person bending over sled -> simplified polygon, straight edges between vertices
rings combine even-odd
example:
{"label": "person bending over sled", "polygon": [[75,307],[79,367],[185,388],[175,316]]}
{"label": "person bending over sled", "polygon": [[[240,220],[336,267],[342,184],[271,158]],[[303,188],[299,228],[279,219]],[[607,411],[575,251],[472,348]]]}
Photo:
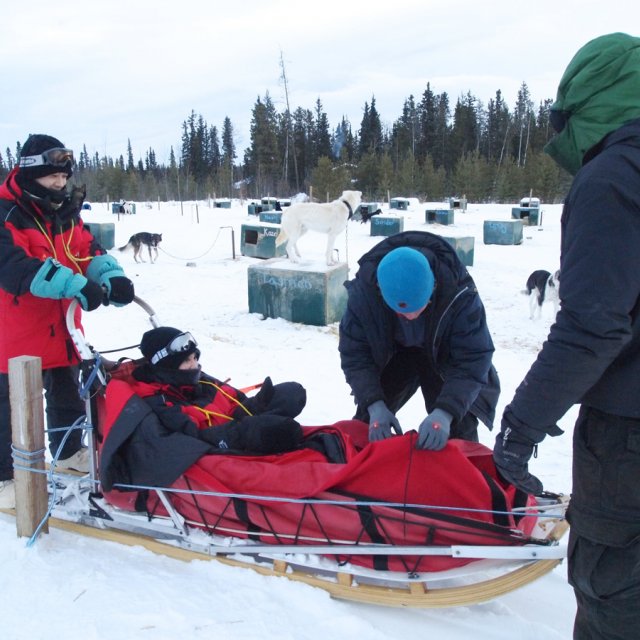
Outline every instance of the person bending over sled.
{"label": "person bending over sled", "polygon": [[491,429],[500,389],[497,373],[492,365],[493,343],[487,326],[484,308],[473,280],[448,242],[428,232],[411,231],[393,235],[374,247],[359,260],[360,267],[355,278],[347,283],[348,303],[340,324],[339,348],[342,368],[357,403],[355,418],[369,423],[369,440],[381,440],[403,432],[395,413],[421,388],[428,414],[419,426],[418,448],[436,450],[444,449],[449,437],[478,442],[478,418]]}
{"label": "person bending over sled", "polygon": [[[110,467],[114,455],[122,459],[117,472],[135,468],[136,478],[145,477],[152,486],[169,486],[186,467],[208,453],[242,453],[264,455],[296,450],[302,440],[302,430],[295,418],[306,405],[306,391],[298,382],[286,382],[274,385],[267,376],[256,395],[249,397],[243,392],[203,372],[199,363],[200,352],[193,335],[165,325],[145,332],[139,345],[145,361],[134,369],[127,381],[114,378],[106,388],[107,410],[118,411],[113,428],[129,440],[124,447],[121,439],[107,439],[101,454],[103,462],[101,474]],[[102,477],[102,481],[110,485],[110,478]]]}

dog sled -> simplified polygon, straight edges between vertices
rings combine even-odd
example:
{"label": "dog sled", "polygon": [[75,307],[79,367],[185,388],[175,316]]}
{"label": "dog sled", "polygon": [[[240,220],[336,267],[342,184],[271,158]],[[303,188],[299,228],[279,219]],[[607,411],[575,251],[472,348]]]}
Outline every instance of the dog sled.
{"label": "dog sled", "polygon": [[[366,423],[350,420],[324,426],[303,427],[305,447],[289,453],[261,456],[214,454],[203,456],[169,486],[104,484],[100,467],[112,464],[105,451],[115,451],[128,435],[112,431],[114,413],[113,396],[125,398],[132,364],[107,362],[74,325],[72,304],[66,322],[82,359],[80,389],[87,406],[86,435],[94,457],[90,474],[83,476],[57,471],[54,460],[49,471],[49,525],[87,535],[145,547],[172,557],[209,559],[316,586],[341,599],[387,606],[430,608],[469,605],[491,600],[540,578],[559,564],[567,553],[560,541],[568,526],[564,518],[567,500],[551,493],[535,499],[504,483],[496,473],[490,450],[480,444],[453,440],[440,453],[415,449],[415,432],[376,443],[368,443]],[[135,300],[147,312],[152,326],[158,326],[157,316],[145,301]]]}

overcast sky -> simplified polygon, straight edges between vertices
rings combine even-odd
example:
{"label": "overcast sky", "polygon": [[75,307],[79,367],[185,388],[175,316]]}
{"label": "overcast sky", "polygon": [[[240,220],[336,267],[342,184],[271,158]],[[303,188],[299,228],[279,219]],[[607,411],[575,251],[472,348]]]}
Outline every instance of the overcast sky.
{"label": "overcast sky", "polygon": [[280,112],[286,107],[280,60],[282,54],[288,82],[290,107],[312,109],[319,97],[333,130],[344,114],[357,132],[365,103],[374,98],[383,123],[390,125],[401,115],[404,100],[413,94],[418,102],[429,81],[435,93],[448,92],[452,104],[468,90],[485,104],[500,88],[511,109],[522,81],[526,82],[535,103],[554,97],[558,82],[574,52],[593,37],[618,30],[640,36],[640,5],[630,0],[536,0],[526,3],[513,0],[393,0],[383,3],[373,0],[325,0],[313,3],[297,0],[57,0],[29,0],[5,2],[0,13],[0,66],[3,89],[0,104],[0,150],[14,149],[30,133],[49,133],[79,152],[84,144],[90,154],[125,155],[130,138],[136,161],[151,147],[160,163],[167,162],[171,145],[179,153],[181,125],[193,110],[221,132],[225,115],[232,120],[239,159],[248,145],[251,111],[257,99],[268,91]]}

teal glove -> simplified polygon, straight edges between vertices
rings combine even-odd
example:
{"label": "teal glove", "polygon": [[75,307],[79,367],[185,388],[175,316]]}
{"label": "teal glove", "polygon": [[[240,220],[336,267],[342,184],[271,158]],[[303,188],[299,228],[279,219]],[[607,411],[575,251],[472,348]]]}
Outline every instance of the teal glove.
{"label": "teal glove", "polygon": [[102,288],[86,279],[83,275],[75,273],[70,269],[52,258],[47,258],[34,277],[30,286],[30,292],[35,296],[46,298],[59,299],[77,298],[84,310],[89,311],[96,309],[102,303],[103,293]]}
{"label": "teal glove", "polygon": [[104,288],[107,303],[117,306],[123,306],[133,301],[135,295],[133,283],[129,279],[125,277],[124,271],[115,258],[108,254],[104,254],[93,257],[86,271],[88,279]]}
{"label": "teal glove", "polygon": [[420,424],[417,446],[418,449],[439,450],[444,448],[449,438],[450,432],[450,427],[452,420],[452,416],[447,412],[441,409],[437,408]]}

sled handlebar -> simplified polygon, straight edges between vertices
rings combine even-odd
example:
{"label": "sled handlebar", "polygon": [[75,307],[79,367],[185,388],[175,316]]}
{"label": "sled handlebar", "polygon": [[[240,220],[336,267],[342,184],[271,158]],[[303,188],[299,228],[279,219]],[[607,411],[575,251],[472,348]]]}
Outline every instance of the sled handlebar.
{"label": "sled handlebar", "polygon": [[[92,348],[87,342],[83,334],[75,324],[74,317],[79,303],[77,299],[73,299],[67,310],[65,319],[67,329],[82,360],[90,360],[94,358],[95,354]],[[133,302],[139,305],[149,316],[149,320],[154,329],[161,325],[160,324],[156,314],[152,307],[148,303],[137,296],[134,296]]]}

